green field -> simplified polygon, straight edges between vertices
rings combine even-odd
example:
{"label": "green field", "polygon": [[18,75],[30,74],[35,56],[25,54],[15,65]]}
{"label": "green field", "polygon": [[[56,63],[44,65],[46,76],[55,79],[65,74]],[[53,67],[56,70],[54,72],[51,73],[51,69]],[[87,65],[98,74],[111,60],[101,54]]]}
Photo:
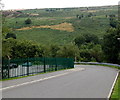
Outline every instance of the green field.
{"label": "green field", "polygon": [[[100,40],[106,32],[106,30],[110,27],[109,24],[109,17],[106,17],[106,15],[109,16],[110,14],[114,14],[117,15],[117,6],[108,6],[104,7],[92,7],[86,8],[88,7],[76,8],[63,8],[45,9],[31,9],[27,10],[15,11],[11,12],[10,14],[5,17],[5,24],[2,24],[9,27],[13,29],[14,30],[13,32],[17,35],[17,39],[21,40],[23,39],[35,41],[42,44],[50,44],[54,43],[59,44],[67,44],[71,42],[73,42],[74,38],[82,34],[93,34],[97,35]],[[74,31],[72,32],[65,31],[61,30],[57,30],[48,28],[35,28],[28,30],[15,30],[20,28],[27,27],[49,25],[56,25],[67,22],[65,23],[71,23],[74,28]],[[33,21],[32,22],[30,25],[27,25],[23,22],[28,18],[29,18]],[[84,16],[80,19],[75,16],[77,15],[81,16],[82,15]],[[87,16],[91,13],[92,13],[92,16],[90,17]]]}

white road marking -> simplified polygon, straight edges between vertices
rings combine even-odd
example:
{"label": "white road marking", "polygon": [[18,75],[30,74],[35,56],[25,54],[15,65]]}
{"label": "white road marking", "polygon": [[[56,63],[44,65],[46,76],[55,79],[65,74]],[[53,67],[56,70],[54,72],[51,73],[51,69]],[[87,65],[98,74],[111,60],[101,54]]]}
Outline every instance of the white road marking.
{"label": "white road marking", "polygon": [[73,69],[66,70],[70,72],[67,72],[60,74],[48,77],[37,80],[32,81],[19,84],[7,87],[3,88],[0,88],[0,91],[8,89],[17,87],[25,85],[34,83],[46,80],[50,79],[61,76],[66,75],[73,72],[78,71],[85,70],[85,68],[77,68]]}
{"label": "white road marking", "polygon": [[120,72],[118,72],[113,83],[108,96],[108,100],[110,98],[113,90],[118,77],[119,73]]}
{"label": "white road marking", "polygon": [[71,69],[65,71],[81,71],[86,69],[84,68],[74,68],[76,69]]}

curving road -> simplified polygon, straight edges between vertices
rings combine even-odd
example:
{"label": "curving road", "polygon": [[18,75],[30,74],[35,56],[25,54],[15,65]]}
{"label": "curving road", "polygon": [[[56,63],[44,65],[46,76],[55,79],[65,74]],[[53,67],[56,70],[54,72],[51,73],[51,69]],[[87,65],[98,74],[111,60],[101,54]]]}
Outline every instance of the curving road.
{"label": "curving road", "polygon": [[54,72],[40,75],[24,78],[15,80],[5,81],[3,83],[3,87],[2,94],[3,98],[108,98],[108,96],[110,93],[110,91],[116,76],[118,72],[118,70],[112,68],[99,66],[91,65],[75,65],[75,69],[62,71]]}

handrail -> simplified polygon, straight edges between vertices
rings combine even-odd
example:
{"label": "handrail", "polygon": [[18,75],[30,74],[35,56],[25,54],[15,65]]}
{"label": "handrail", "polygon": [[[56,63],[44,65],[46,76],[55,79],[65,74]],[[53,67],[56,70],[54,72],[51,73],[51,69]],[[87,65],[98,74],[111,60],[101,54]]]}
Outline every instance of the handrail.
{"label": "handrail", "polygon": [[120,67],[120,65],[118,64],[107,63],[95,62],[74,62],[74,64],[94,64],[99,65],[97,64],[105,65],[109,65],[113,66]]}

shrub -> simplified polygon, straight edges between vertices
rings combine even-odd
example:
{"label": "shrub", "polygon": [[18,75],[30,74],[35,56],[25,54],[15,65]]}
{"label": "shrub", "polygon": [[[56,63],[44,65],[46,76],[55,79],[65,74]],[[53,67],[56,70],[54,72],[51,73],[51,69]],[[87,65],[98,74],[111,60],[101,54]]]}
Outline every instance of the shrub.
{"label": "shrub", "polygon": [[5,37],[5,39],[11,38],[16,39],[16,35],[13,33],[8,33]]}
{"label": "shrub", "polygon": [[27,18],[29,19],[25,20],[25,24],[31,24],[32,23],[31,19]]}

